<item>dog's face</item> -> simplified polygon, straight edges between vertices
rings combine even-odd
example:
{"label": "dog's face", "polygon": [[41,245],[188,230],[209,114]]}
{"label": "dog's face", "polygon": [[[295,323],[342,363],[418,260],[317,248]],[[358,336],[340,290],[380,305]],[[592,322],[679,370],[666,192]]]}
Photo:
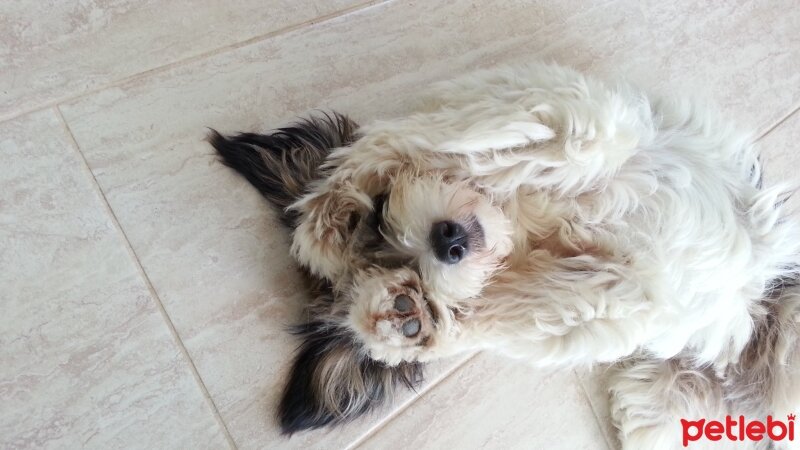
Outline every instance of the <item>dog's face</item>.
{"label": "dog's face", "polygon": [[413,386],[421,380],[421,355],[436,343],[437,331],[453,329],[457,314],[468,312],[470,300],[478,295],[511,250],[511,225],[492,199],[464,180],[443,179],[440,174],[390,170],[383,162],[404,160],[378,156],[379,162],[350,158],[348,168],[342,167],[353,145],[365,145],[354,132],[356,125],[344,116],[336,114],[308,120],[266,135],[244,134],[228,138],[213,132],[209,139],[226,163],[245,176],[279,211],[281,221],[293,230],[292,252],[309,280],[311,299],[303,319],[307,322],[295,330],[303,338],[278,409],[281,426],[285,433],[346,421],[372,409],[391,394],[397,385]]}
{"label": "dog's face", "polygon": [[[499,208],[493,205],[491,199],[464,181],[448,181],[435,174],[398,175],[372,185],[380,188],[370,192],[329,193],[346,197],[347,201],[332,199],[327,202],[301,201],[301,205],[319,208],[305,213],[294,236],[294,245],[301,263],[331,279],[335,287],[340,307],[347,311],[347,326],[353,330],[372,358],[392,364],[416,359],[435,338],[432,328],[453,320],[456,312],[468,307],[468,300],[477,296],[511,250],[511,225]],[[347,224],[335,229],[325,229],[327,224]],[[319,198],[319,194],[311,194],[312,198]],[[331,262],[330,254],[337,255]]]}
{"label": "dog's face", "polygon": [[489,199],[472,189],[465,182],[447,183],[436,177],[421,177],[396,178],[386,191],[372,197],[369,212],[361,217],[348,240],[349,270],[356,271],[377,267],[388,269],[409,269],[418,275],[422,284],[419,288],[436,300],[453,305],[479,294],[488,277],[497,267],[509,249],[509,224],[500,210],[492,205]]}

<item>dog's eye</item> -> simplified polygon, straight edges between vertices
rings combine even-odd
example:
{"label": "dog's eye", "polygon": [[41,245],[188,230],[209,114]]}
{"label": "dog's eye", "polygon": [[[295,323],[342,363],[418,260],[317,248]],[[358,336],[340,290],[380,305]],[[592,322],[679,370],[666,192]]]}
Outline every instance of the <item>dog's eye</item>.
{"label": "dog's eye", "polygon": [[383,223],[383,216],[385,203],[387,199],[387,194],[381,194],[373,198],[373,212],[370,217],[370,225],[372,229],[378,230]]}
{"label": "dog's eye", "polygon": [[348,219],[348,229],[350,233],[354,232],[358,225],[360,219],[360,215],[357,213],[351,213]]}

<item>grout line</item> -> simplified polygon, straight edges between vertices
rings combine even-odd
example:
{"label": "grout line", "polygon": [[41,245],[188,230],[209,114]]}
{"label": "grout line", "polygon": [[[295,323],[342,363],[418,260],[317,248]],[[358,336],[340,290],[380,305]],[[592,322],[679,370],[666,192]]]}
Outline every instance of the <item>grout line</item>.
{"label": "grout line", "polygon": [[[608,436],[607,429],[605,422],[602,419],[594,403],[583,378],[578,374],[576,369],[573,369],[572,372],[580,388],[584,395],[584,399],[588,405],[595,419],[607,448],[607,449],[612,450],[616,448],[612,443],[612,436]],[[597,379],[599,376],[598,372],[591,374]],[[607,368],[603,369],[607,371]]]}
{"label": "grout line", "polygon": [[136,80],[160,73],[207,58],[263,41],[285,34],[333,20],[383,4],[392,2],[394,0],[371,0],[361,3],[295,24],[264,33],[232,44],[228,44],[171,62],[129,75],[88,90],[50,100],[29,108],[13,112],[8,115],[0,115],[0,122],[11,120],[29,114],[52,108],[58,108],[61,104],[71,102],[80,98],[92,95],[107,89],[127,84]]}
{"label": "grout line", "polygon": [[132,259],[139,274],[144,281],[173,339],[189,366],[190,370],[215,418],[222,429],[229,446],[234,450],[238,448],[226,424],[200,375],[196,366],[155,289],[149,277],[143,268],[139,259],[117,217],[110,205],[76,140],[60,109],[57,105],[54,109],[63,129],[68,136],[74,150],[78,155],[86,173],[90,177],[95,190],[112,222],[113,226],[119,234],[127,251]]}
{"label": "grout line", "polygon": [[774,123],[774,124],[770,126],[755,139],[755,141],[759,141],[765,137],[781,125],[788,120],[794,115],[800,111],[800,104],[798,106],[792,109],[785,115]]}
{"label": "grout line", "polygon": [[415,403],[434,388],[446,380],[454,373],[463,367],[477,356],[481,352],[476,352],[459,362],[455,364],[436,379],[426,386],[410,399],[388,414],[381,420],[345,447],[345,450],[351,450],[363,445],[366,440],[375,435],[390,422]]}

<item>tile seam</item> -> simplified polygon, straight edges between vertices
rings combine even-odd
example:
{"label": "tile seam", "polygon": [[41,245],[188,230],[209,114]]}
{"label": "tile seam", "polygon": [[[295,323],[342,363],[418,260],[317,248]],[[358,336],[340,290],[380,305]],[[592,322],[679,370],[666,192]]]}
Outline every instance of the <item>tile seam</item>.
{"label": "tile seam", "polygon": [[361,446],[370,438],[375,435],[393,420],[397,418],[401,413],[409,408],[443,382],[478,356],[481,352],[476,352],[465,359],[459,362],[449,369],[433,383],[427,386],[406,402],[396,409],[392,411],[384,417],[377,423],[345,447],[346,450],[353,450]]}
{"label": "tile seam", "polygon": [[140,261],[117,217],[100,186],[59,107],[57,105],[54,109],[64,131],[67,135],[71,146],[79,158],[85,174],[90,178],[93,188],[121,241],[133,263],[139,276],[146,286],[173,340],[189,367],[190,371],[214,417],[223,432],[228,443],[233,450],[238,448],[207,387],[203,381],[195,364],[150,279]]}
{"label": "tile seam", "polygon": [[762,132],[756,137],[755,141],[757,142],[764,138],[790,119],[800,110],[800,104],[790,110],[787,114],[783,116],[779,119],[773,124],[769,126]]}

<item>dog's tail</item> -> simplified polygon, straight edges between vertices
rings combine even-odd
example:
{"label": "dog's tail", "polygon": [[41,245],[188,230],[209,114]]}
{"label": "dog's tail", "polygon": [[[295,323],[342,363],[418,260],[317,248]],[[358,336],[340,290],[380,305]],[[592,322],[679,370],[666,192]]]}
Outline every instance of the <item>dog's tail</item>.
{"label": "dog's tail", "polygon": [[268,201],[281,211],[281,221],[289,227],[294,227],[297,219],[297,212],[286,209],[308,191],[310,184],[324,177],[321,167],[327,157],[333,149],[348,145],[355,139],[356,124],[346,116],[334,112],[330,114],[323,114],[304,120],[285,128],[281,128],[269,134],[242,133],[234,136],[226,137],[212,129],[207,139],[222,158],[224,163],[244,176]]}

